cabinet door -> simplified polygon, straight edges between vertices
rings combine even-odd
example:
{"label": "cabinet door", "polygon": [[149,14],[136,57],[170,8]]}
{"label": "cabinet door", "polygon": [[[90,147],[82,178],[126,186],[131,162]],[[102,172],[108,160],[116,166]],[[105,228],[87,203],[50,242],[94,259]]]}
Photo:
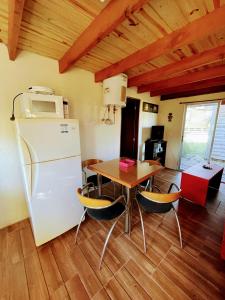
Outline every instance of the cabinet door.
{"label": "cabinet door", "polygon": [[145,144],[145,160],[151,160],[153,159],[154,147],[154,143],[149,141],[148,140]]}

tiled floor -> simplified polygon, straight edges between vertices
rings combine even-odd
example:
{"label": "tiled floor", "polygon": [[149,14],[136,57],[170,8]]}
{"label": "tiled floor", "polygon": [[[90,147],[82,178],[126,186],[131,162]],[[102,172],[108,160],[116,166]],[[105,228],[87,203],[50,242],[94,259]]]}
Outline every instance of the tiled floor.
{"label": "tiled floor", "polygon": [[[148,248],[146,256],[143,252],[140,222],[136,208],[133,215],[131,237],[123,233],[123,222],[119,223],[114,232],[106,253],[102,270],[98,270],[99,259],[106,232],[109,227],[109,223],[101,223],[88,219],[82,224],[78,245],[74,244],[74,229],[38,248],[35,247],[30,225],[27,220],[4,229],[0,230],[0,299],[95,299],[183,299],[224,299],[225,291],[225,262],[220,259],[220,247],[225,217],[225,185],[222,185],[217,195],[211,195],[206,208],[199,207],[182,200],[177,207],[183,232],[184,248],[180,250],[175,219],[172,211],[165,215],[151,214],[146,214],[144,218],[145,222]],[[180,174],[170,170],[165,170],[156,178],[156,182],[164,191],[169,186],[163,180],[180,182]],[[109,191],[109,187],[105,192]]]}

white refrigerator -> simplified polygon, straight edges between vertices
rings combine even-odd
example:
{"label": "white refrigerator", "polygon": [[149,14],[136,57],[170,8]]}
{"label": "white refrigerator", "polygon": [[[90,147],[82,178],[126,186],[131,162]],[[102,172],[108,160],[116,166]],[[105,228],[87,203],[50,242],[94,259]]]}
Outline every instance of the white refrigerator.
{"label": "white refrigerator", "polygon": [[82,172],[81,167],[80,144],[79,125],[78,120],[70,119],[17,119],[16,124],[21,163],[22,167],[26,197],[34,236],[36,245],[38,246],[56,237],[77,225],[83,212],[83,208],[80,204],[76,194],[76,189],[82,186]]}

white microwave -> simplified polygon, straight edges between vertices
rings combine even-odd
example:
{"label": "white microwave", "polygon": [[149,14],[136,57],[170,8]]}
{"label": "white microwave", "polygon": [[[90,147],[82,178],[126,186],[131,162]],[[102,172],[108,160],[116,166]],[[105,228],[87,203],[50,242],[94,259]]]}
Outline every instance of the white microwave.
{"label": "white microwave", "polygon": [[20,101],[21,105],[21,111],[22,117],[27,118],[64,118],[63,103],[63,96],[49,95],[30,93],[23,93],[23,94]]}

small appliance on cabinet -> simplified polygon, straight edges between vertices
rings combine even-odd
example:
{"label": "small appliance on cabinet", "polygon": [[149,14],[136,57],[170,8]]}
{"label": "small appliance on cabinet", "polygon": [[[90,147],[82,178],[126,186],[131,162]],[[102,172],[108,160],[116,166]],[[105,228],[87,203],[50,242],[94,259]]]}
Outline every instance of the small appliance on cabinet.
{"label": "small appliance on cabinet", "polygon": [[80,204],[76,196],[75,190],[82,185],[82,179],[80,147],[79,125],[78,120],[48,119],[17,119],[16,124],[18,141],[27,203],[36,245],[38,246],[58,236],[68,230],[77,225],[83,212],[83,208]]}
{"label": "small appliance on cabinet", "polygon": [[25,118],[64,118],[63,97],[61,96],[53,95],[49,95],[38,93],[33,93],[29,92],[27,93],[23,93],[20,103],[21,103],[21,109],[22,117]]}

